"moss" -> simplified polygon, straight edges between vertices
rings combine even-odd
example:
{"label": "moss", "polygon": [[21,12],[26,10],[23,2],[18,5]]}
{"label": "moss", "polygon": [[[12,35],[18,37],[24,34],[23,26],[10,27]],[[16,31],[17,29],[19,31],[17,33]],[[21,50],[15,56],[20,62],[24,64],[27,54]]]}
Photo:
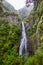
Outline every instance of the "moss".
{"label": "moss", "polygon": [[42,0],[37,9],[38,13],[42,14],[43,12],[43,2]]}

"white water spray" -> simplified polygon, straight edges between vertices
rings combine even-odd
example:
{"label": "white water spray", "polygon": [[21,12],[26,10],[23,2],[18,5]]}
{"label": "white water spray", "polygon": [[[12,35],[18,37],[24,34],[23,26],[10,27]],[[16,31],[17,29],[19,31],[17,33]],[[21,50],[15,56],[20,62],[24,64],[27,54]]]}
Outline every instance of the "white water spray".
{"label": "white water spray", "polygon": [[19,55],[22,55],[23,53],[23,49],[25,49],[25,55],[27,52],[27,39],[25,30],[25,26],[23,22],[22,23],[22,36],[20,44],[19,53]]}

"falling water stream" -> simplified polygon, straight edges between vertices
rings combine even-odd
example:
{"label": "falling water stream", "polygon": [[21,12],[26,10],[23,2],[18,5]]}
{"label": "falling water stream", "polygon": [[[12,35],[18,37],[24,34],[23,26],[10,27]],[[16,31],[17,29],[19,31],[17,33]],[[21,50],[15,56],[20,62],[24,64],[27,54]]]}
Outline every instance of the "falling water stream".
{"label": "falling water stream", "polygon": [[20,43],[19,54],[20,55],[24,54],[23,53],[24,48],[26,50],[24,51],[26,55],[27,53],[27,40],[25,28],[24,22],[22,22],[22,37]]}

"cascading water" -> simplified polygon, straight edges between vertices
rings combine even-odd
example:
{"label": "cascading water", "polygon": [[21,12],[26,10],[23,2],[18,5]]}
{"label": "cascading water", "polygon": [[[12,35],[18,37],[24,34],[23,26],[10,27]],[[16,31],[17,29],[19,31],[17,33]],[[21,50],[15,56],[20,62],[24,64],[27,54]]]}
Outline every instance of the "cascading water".
{"label": "cascading water", "polygon": [[27,52],[27,39],[26,35],[24,22],[22,22],[22,36],[20,44],[19,53],[19,55],[22,55],[23,53],[23,49],[25,49],[25,55]]}

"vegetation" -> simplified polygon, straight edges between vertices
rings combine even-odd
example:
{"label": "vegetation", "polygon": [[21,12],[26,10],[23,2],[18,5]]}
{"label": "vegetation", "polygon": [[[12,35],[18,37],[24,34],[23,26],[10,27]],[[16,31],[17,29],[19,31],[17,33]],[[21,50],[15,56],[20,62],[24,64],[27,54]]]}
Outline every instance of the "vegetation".
{"label": "vegetation", "polygon": [[[24,65],[43,65],[43,50],[42,52],[43,48],[43,0],[38,0],[40,1],[36,3],[39,5],[35,6],[34,11],[31,11],[33,12],[29,15],[31,16],[29,16],[25,19],[27,23],[29,23],[30,24],[28,28],[27,29],[29,41],[29,42],[31,46],[32,44],[31,49],[34,53],[35,54],[31,57],[32,56],[29,56]],[[41,56],[41,54],[42,54],[42,55]]]}
{"label": "vegetation", "polygon": [[[0,19],[0,65],[43,65],[43,0],[35,0],[35,4],[36,2],[35,7],[33,12],[32,10],[32,14],[31,12],[30,16],[26,17],[25,20],[26,22],[30,24],[28,28],[27,27],[27,32],[29,40],[29,43],[31,47],[31,51],[35,54],[33,55],[31,55],[27,54],[26,58],[23,54],[23,56],[21,56],[18,54],[19,46],[19,42],[21,35],[21,29],[17,22],[15,20],[13,21],[12,22],[5,18],[4,18],[5,15],[9,15],[7,16],[12,15],[13,16],[14,14],[14,18],[16,16],[19,22],[23,19],[17,14],[13,12],[9,12],[8,10],[5,12],[3,11],[2,4],[0,6],[2,9],[0,11],[2,11],[1,15],[0,13],[0,18],[4,17],[3,18],[4,19]],[[36,5],[37,3],[37,7]]]}
{"label": "vegetation", "polygon": [[25,63],[24,65],[43,65],[43,49],[40,49],[36,51],[34,56],[30,57],[29,56]]}
{"label": "vegetation", "polygon": [[[17,50],[18,46],[18,42],[20,38],[19,34],[20,36],[20,27],[14,22],[10,25],[8,21],[7,20],[3,20],[2,22],[1,20],[0,27],[0,64],[3,65],[9,65],[10,63],[10,65],[15,61],[13,60],[17,60],[15,59],[17,55],[18,57]],[[18,59],[18,61],[19,61],[19,60]],[[11,64],[11,62],[12,62],[12,63]]]}

